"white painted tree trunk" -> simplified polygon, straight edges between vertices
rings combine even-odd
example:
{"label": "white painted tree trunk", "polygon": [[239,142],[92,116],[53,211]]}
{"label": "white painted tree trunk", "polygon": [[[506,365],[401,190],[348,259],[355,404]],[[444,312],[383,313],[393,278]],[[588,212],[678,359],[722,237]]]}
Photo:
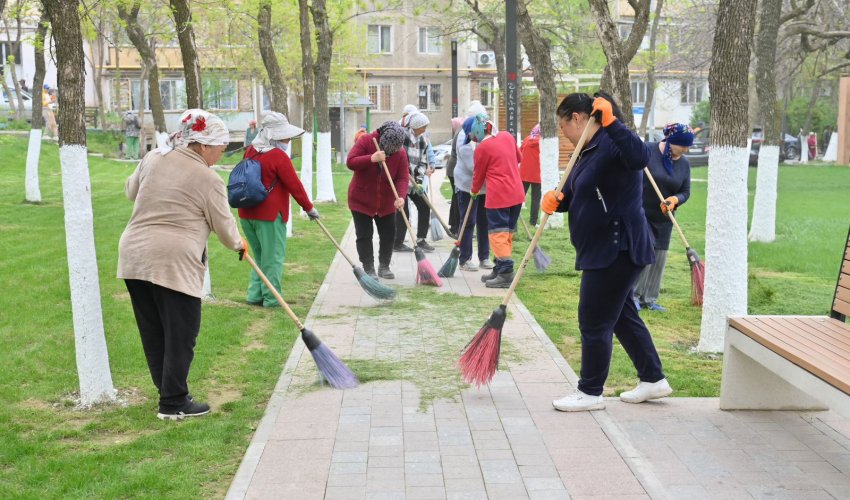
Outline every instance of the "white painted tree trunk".
{"label": "white painted tree trunk", "polygon": [[287,230],[287,238],[292,237],[293,233],[293,227],[292,206],[293,201],[291,198],[289,208],[289,216],[287,224],[286,222]]}
{"label": "white painted tree trunk", "polygon": [[[209,301],[214,300],[215,298],[211,290],[211,280],[209,266],[209,257],[205,268],[205,272],[203,284],[202,289],[202,300]],[[207,254],[209,256],[208,251]]]}
{"label": "white painted tree trunk", "polygon": [[764,242],[769,243],[775,240],[776,211],[779,157],[780,151],[779,146],[773,145],[762,145],[759,151],[756,188],[755,192],[753,212],[749,237],[750,241]]}
{"label": "white painted tree trunk", "polygon": [[696,350],[707,352],[722,352],[723,348],[728,316],[747,314],[747,177],[749,150],[745,148],[723,146],[712,148],[709,154],[705,260],[706,271],[700,340]]}
{"label": "white painted tree trunk", "polygon": [[317,136],[317,185],[316,202],[336,202],[333,184],[331,150],[331,136],[330,132],[319,132]]}
{"label": "white painted tree trunk", "polygon": [[[543,138],[541,141],[540,153],[541,173],[541,189],[543,193],[556,188],[560,179],[560,174],[558,166],[559,152],[559,140],[556,136],[555,138]],[[562,213],[555,213],[548,217],[547,228],[562,228],[564,225],[564,217]]]}
{"label": "white painted tree trunk", "polygon": [[115,400],[116,394],[111,377],[103,324],[98,271],[93,230],[93,214],[91,202],[91,189],[87,158],[87,147],[79,145],[65,145],[60,148],[60,157],[64,203],[66,243],[70,283],[72,314],[75,338],[77,367],[80,384],[81,405],[88,406],[95,403]]}
{"label": "white painted tree trunk", "polygon": [[312,132],[309,131],[301,136],[302,152],[301,177],[301,181],[310,200],[314,200],[312,185],[313,187],[313,151]]}
{"label": "white painted tree trunk", "polygon": [[838,132],[833,132],[830,136],[830,140],[823,157],[824,162],[837,162]]}
{"label": "white painted tree trunk", "polygon": [[808,163],[808,147],[806,142],[806,138],[803,134],[799,136],[800,146],[800,163]]}
{"label": "white painted tree trunk", "polygon": [[40,155],[42,136],[42,129],[31,129],[29,139],[25,175],[25,184],[26,202],[35,203],[41,202],[41,197],[38,170]]}

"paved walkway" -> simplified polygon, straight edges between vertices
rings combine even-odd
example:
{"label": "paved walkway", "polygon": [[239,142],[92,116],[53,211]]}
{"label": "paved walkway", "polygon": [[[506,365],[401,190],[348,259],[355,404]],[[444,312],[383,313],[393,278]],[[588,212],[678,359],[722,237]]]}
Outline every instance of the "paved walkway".
{"label": "paved walkway", "polygon": [[[395,254],[393,264],[401,294],[394,306],[380,305],[361,291],[347,263],[337,254],[305,323],[342,358],[364,360],[354,369],[375,380],[343,392],[317,386],[313,360],[300,341],[294,347],[259,426],[228,493],[228,498],[325,499],[443,499],[687,498],[850,498],[850,423],[830,412],[722,412],[714,398],[674,398],[633,406],[608,398],[605,411],[569,414],[553,411],[550,401],[573,390],[577,377],[526,308],[514,298],[504,330],[504,366],[490,386],[478,389],[462,386],[452,372],[458,349],[476,332],[502,293],[484,288],[477,273],[459,272],[439,289],[414,286],[415,260],[411,254]],[[443,240],[429,259],[437,269],[447,257],[451,242]],[[471,303],[468,316],[457,320],[451,308]],[[349,230],[342,245],[355,256],[353,230]],[[428,312],[424,298],[433,297],[438,306]],[[425,306],[429,321],[409,321],[423,315]],[[445,214],[445,201],[440,199],[437,206]]]}

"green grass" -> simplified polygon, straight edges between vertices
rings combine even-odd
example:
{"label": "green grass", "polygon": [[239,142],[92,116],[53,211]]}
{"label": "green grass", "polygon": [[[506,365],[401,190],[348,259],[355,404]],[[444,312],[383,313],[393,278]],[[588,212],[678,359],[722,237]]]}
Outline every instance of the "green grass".
{"label": "green grass", "polygon": [[[157,398],[144,359],[129,299],[122,281],[115,278],[118,241],[133,207],[123,194],[123,183],[135,166],[90,156],[93,214],[104,324],[113,382],[128,405],[80,412],[73,407],[74,392],[78,389],[64,234],[61,177],[57,146],[44,142],[40,166],[42,204],[24,204],[24,171],[27,137],[0,136],[3,161],[0,171],[0,272],[4,279],[0,302],[0,366],[4,367],[4,382],[0,388],[0,498],[223,497],[237,468],[298,332],[281,310],[261,310],[244,304],[248,267],[213,237],[210,242],[211,279],[216,301],[203,305],[203,321],[189,382],[194,396],[213,405],[214,413],[196,421],[167,423],[156,420]],[[296,313],[305,318],[335,251],[316,226],[297,218],[294,237],[289,239],[283,283]],[[350,219],[345,200],[349,177],[338,166],[335,185],[340,203],[318,207],[334,236],[341,237]]]}
{"label": "green grass", "polygon": [[[749,314],[790,314],[819,315],[828,314],[850,219],[850,204],[846,201],[850,188],[850,167],[809,164],[804,167],[780,166],[776,241],[770,244],[756,243],[749,244]],[[646,311],[640,313],[653,335],[668,377],[678,396],[718,396],[722,361],[718,355],[691,352],[699,340],[700,310],[690,305],[690,273],[683,246],[674,231],[659,302],[669,310],[665,315]],[[532,263],[517,292],[576,372],[580,370],[580,335],[577,322],[578,290],[580,275],[574,268],[575,256],[566,229],[545,231],[541,246],[553,259],[552,267],[544,274],[535,273]],[[692,198],[678,212],[677,217],[687,238],[700,255],[704,255],[706,182],[692,182]],[[615,395],[634,386],[637,381],[634,366],[616,341],[611,369],[606,385],[606,394]],[[521,258],[527,246],[527,239],[521,227],[516,238],[515,258]],[[757,170],[749,169],[750,217]],[[693,179],[707,179],[707,168],[694,168]]]}

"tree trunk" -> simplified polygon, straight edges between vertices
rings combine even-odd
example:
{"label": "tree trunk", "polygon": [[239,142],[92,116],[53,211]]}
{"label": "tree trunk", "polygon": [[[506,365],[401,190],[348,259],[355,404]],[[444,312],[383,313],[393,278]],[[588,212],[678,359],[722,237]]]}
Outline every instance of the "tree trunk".
{"label": "tree trunk", "polygon": [[[11,109],[15,112],[15,116],[17,120],[25,120],[25,105],[19,80],[17,76],[16,64],[22,64],[22,61],[17,61],[13,55],[19,51],[21,36],[22,11],[23,7],[19,1],[16,6],[11,9],[14,14],[16,25],[16,33],[14,39],[9,29],[8,22],[5,16],[3,16],[3,22],[7,36],[7,43],[10,54],[7,56],[7,60],[13,87],[16,91],[17,105],[12,104],[12,99],[9,100]],[[4,12],[0,9],[0,17]],[[5,89],[5,78],[3,83]]]}
{"label": "tree trunk", "polygon": [[187,105],[188,109],[203,109],[203,96],[201,72],[201,68],[197,53],[191,11],[188,0],[169,0],[177,32],[182,58],[187,98]]}
{"label": "tree trunk", "polygon": [[[547,189],[554,189],[559,179],[558,159],[559,149],[558,126],[555,111],[558,105],[554,69],[551,58],[550,44],[533,23],[524,0],[520,0],[517,5],[517,20],[519,34],[534,72],[534,81],[540,95],[540,103],[541,151],[540,155],[542,185]],[[551,226],[563,227],[563,215],[559,217],[550,217]]]}
{"label": "tree trunk", "polygon": [[723,350],[727,316],[747,314],[747,176],[749,152],[747,146],[749,124],[746,118],[748,99],[748,72],[755,14],[756,0],[720,0],[709,77],[710,94],[712,98],[711,117],[711,148],[709,157],[705,257],[707,266],[699,350],[717,352]]}
{"label": "tree trunk", "polygon": [[272,9],[271,0],[261,0],[258,13],[258,39],[261,56],[268,75],[271,89],[271,107],[272,111],[276,111],[288,116],[288,98],[287,91],[282,72],[279,65],[273,44],[271,22]]}
{"label": "tree trunk", "polygon": [[91,203],[91,187],[88,168],[84,116],[85,107],[84,103],[85,81],[81,28],[77,0],[42,0],[51,23],[56,49],[59,104],[60,157],[65,211],[65,227],[73,322],[75,337],[77,370],[79,375],[81,404],[86,406],[105,401],[114,401],[115,395],[109,367],[108,353],[104,333],[93,228],[93,215]]}
{"label": "tree trunk", "polygon": [[610,14],[607,0],[588,0],[596,22],[597,32],[608,62],[603,74],[600,84],[601,89],[610,92],[619,104],[622,110],[626,124],[629,128],[634,129],[631,96],[631,91],[628,66],[640,46],[648,25],[650,0],[638,0],[629,3],[634,6],[635,14],[631,32],[625,40],[621,40],[617,26]]}
{"label": "tree trunk", "polygon": [[[124,4],[118,4],[118,14],[125,24],[125,30],[130,40],[139,53],[148,72],[147,78],[150,107],[154,123],[157,133],[163,133],[167,132],[159,85],[159,75],[155,49],[155,43],[152,37],[148,40],[138,20],[138,15],[141,5],[141,0],[135,0],[129,12]],[[144,80],[140,80],[141,88]]]}
{"label": "tree trunk", "polygon": [[302,150],[301,181],[309,198],[313,200],[313,135],[314,101],[313,61],[310,17],[308,0],[299,0],[300,40],[302,57],[301,68],[302,72],[303,102],[302,127],[305,131],[302,137]]}
{"label": "tree trunk", "polygon": [[41,203],[41,197],[38,170],[43,132],[43,109],[41,95],[46,68],[44,56],[44,50],[49,22],[46,13],[42,10],[34,42],[35,72],[33,77],[32,124],[29,140],[25,176],[25,198],[28,203]]}
{"label": "tree trunk", "polygon": [[315,91],[314,98],[318,132],[317,137],[317,185],[316,202],[335,202],[336,198],[333,186],[329,111],[328,104],[328,88],[333,41],[333,35],[329,26],[325,0],[313,0],[311,11],[316,31],[317,43],[317,57],[314,67],[314,75]]}
{"label": "tree trunk", "polygon": [[[803,133],[806,134],[811,130],[811,126],[813,110],[821,93],[821,88],[823,81],[822,79],[817,79],[813,88],[808,105],[806,116],[803,126]],[[801,143],[801,149],[807,149],[807,146]]]}
{"label": "tree trunk", "polygon": [[647,78],[646,99],[644,103],[644,111],[641,119],[639,136],[646,137],[650,112],[653,105],[656,82],[657,48],[657,38],[663,5],[663,0],[657,0],[656,7],[650,30],[649,57],[649,64],[647,70]]}
{"label": "tree trunk", "polygon": [[775,240],[775,228],[778,170],[780,150],[780,118],[777,110],[775,64],[778,33],[783,0],[762,0],[759,21],[759,29],[756,42],[756,91],[758,98],[760,121],[763,125],[763,137],[759,152],[756,188],[753,207],[753,213],[749,236],[750,241],[771,242]]}

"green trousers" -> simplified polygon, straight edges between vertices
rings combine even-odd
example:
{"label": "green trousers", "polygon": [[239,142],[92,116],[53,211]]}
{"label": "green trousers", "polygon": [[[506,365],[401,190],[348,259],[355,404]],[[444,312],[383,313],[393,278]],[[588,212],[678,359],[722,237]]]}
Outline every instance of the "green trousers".
{"label": "green trousers", "polygon": [[[275,221],[267,221],[244,219],[240,219],[241,225],[250,248],[250,252],[259,267],[278,292],[283,296],[281,285],[282,273],[286,250],[286,225],[279,214]],[[265,307],[276,307],[280,304],[252,268],[250,275],[247,293],[247,302],[253,304],[261,304]]]}
{"label": "green trousers", "polygon": [[134,137],[129,137],[125,137],[125,158],[129,159],[138,160],[139,156],[139,148],[140,140],[138,136]]}

